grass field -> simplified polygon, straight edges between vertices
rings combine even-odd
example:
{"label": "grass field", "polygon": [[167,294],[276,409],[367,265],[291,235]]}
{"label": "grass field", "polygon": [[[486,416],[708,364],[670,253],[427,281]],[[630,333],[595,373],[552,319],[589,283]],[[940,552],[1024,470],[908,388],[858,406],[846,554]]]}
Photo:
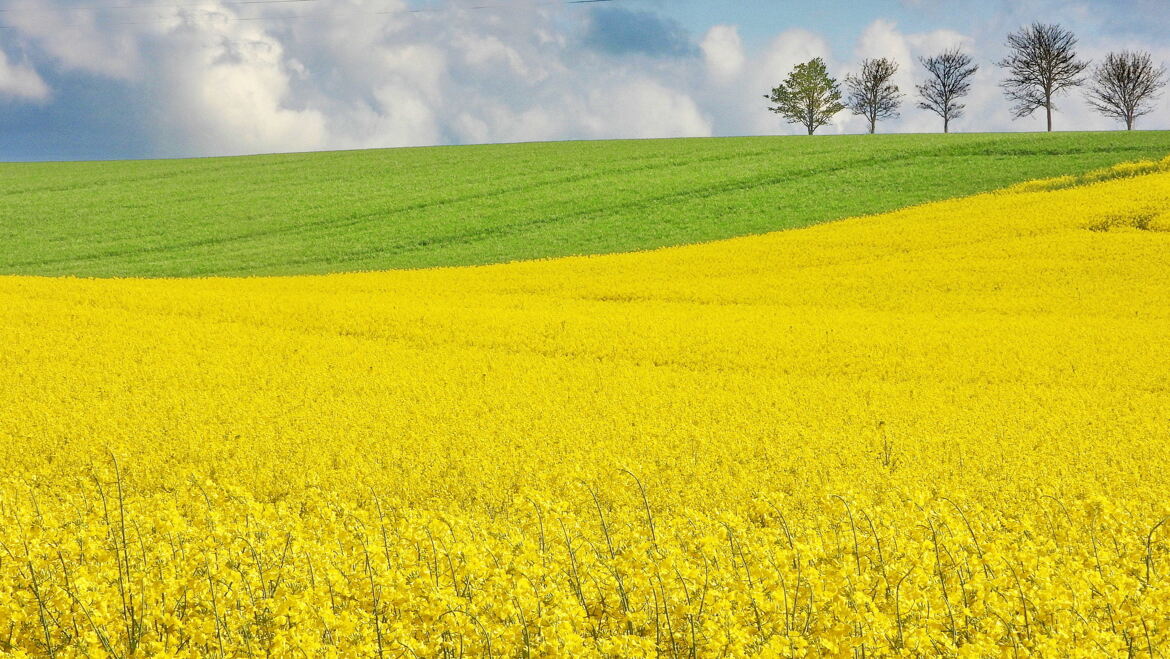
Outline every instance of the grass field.
{"label": "grass field", "polygon": [[[0,276],[0,542],[0,648],[42,655],[499,656],[1165,656],[1170,650],[1170,437],[1170,171],[1065,189],[1060,181],[787,232],[659,251],[468,268],[291,278],[95,280]],[[741,176],[744,162],[771,163],[761,154],[730,162],[588,179],[569,185],[585,211],[592,188],[602,206],[637,197],[639,185],[681,189],[690,177]],[[763,227],[775,184],[720,197],[673,198],[664,207],[676,221],[751,199],[720,231]],[[894,186],[932,195],[929,175],[895,186],[922,161],[909,160],[799,180],[814,189],[863,177],[878,198],[850,204],[895,204]],[[957,173],[1061,166],[1032,156],[1038,143],[1020,138],[1026,155],[936,161],[938,182]],[[158,167],[288,166],[304,161],[288,158],[133,166],[161,187]],[[768,140],[682,143],[677,148],[767,150]],[[327,159],[445,158],[455,151],[321,156]],[[699,237],[666,223],[636,235],[674,240]],[[498,219],[511,200],[502,196],[467,203]],[[85,264],[143,268],[172,253]],[[320,254],[296,267],[358,266]],[[1113,148],[1074,156],[1080,165],[1120,153]],[[652,143],[616,147],[649,153],[675,147]],[[530,156],[569,147],[515,147]],[[791,167],[830,167],[824,157]],[[435,259],[470,253],[436,250]]]}
{"label": "grass field", "polygon": [[1024,180],[1079,172],[1170,153],[1170,132],[1039,135],[859,136],[824,138],[759,138],[539,144],[347,152],[177,161],[0,165],[0,274],[111,276],[179,276],[293,274],[479,264],[578,254],[621,252],[787,229],[995,189]]}

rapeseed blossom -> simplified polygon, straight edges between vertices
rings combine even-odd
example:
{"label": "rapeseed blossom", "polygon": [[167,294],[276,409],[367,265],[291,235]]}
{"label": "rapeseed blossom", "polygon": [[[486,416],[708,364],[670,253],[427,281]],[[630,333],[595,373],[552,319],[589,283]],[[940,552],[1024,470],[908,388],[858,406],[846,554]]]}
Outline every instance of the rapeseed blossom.
{"label": "rapeseed blossom", "polygon": [[0,651],[20,655],[295,656],[1157,656],[1170,652],[1170,481],[1170,175],[1152,168],[1082,187],[1044,184],[789,232],[644,253],[453,269],[283,278],[170,280],[0,279]]}

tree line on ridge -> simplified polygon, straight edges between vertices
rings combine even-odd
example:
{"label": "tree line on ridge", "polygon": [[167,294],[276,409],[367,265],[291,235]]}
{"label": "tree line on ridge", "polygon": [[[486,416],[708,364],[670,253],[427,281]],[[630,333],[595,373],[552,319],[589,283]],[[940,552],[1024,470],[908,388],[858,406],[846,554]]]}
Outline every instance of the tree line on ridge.
{"label": "tree line on ridge", "polygon": [[[1007,73],[1001,85],[1015,118],[1027,117],[1042,109],[1046,115],[1048,132],[1052,131],[1056,97],[1084,86],[1088,104],[1101,115],[1123,121],[1127,130],[1133,130],[1137,120],[1153,111],[1153,104],[1166,84],[1166,67],[1156,65],[1148,52],[1123,51],[1110,53],[1095,67],[1078,57],[1076,36],[1059,25],[1035,23],[1007,36],[1008,56],[996,63]],[[876,133],[878,121],[897,117],[905,96],[893,81],[900,64],[889,58],[864,59],[859,73],[845,76],[843,91],[837,80],[829,76],[824,60],[817,58],[798,65],[766,98],[772,105],[767,108],[793,124],[803,125],[811,136],[845,109],[866,119],[870,133]],[[963,117],[966,107],[962,101],[971,91],[972,81],[979,68],[971,56],[954,47],[936,55],[918,59],[927,74],[924,82],[916,85],[917,108],[937,114],[943,120],[943,132],[950,132],[952,121]]]}

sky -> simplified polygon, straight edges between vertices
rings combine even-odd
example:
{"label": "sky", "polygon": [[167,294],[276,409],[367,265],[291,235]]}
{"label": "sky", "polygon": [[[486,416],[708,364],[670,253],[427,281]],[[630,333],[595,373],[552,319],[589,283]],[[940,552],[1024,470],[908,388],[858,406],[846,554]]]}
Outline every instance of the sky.
{"label": "sky", "polygon": [[[998,84],[1006,34],[1034,21],[1059,23],[1078,34],[1082,58],[1099,60],[1115,49],[1146,50],[1159,62],[1170,62],[1170,15],[1166,0],[865,0],[732,0],[223,0],[0,0],[0,161],[186,157],[317,150],[552,140],[798,134],[802,129],[769,112],[764,97],[799,62],[821,56],[840,79],[867,57],[892,57],[902,66],[895,81],[907,95],[900,117],[879,124],[879,132],[929,132],[941,130],[941,119],[915,107],[914,86],[922,77],[918,58],[957,46],[972,54],[980,66],[965,115],[952,128],[965,132],[1041,130],[1042,116],[1014,121]],[[1079,91],[1058,100],[1057,130],[1113,130],[1119,123],[1093,113]],[[822,133],[864,133],[865,121],[844,111]],[[1170,93],[1138,127],[1170,129]]]}

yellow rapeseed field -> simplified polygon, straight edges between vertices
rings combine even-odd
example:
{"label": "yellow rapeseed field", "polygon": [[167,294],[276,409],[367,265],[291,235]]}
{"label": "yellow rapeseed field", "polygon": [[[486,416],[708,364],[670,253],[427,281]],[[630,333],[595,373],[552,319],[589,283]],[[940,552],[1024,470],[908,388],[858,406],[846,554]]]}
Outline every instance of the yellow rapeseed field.
{"label": "yellow rapeseed field", "polygon": [[138,280],[0,278],[0,648],[17,656],[527,657],[532,656],[1169,656],[1170,647],[1170,296],[1170,172],[1069,187],[1061,181],[784,233],[646,253],[459,269],[266,279]]}

